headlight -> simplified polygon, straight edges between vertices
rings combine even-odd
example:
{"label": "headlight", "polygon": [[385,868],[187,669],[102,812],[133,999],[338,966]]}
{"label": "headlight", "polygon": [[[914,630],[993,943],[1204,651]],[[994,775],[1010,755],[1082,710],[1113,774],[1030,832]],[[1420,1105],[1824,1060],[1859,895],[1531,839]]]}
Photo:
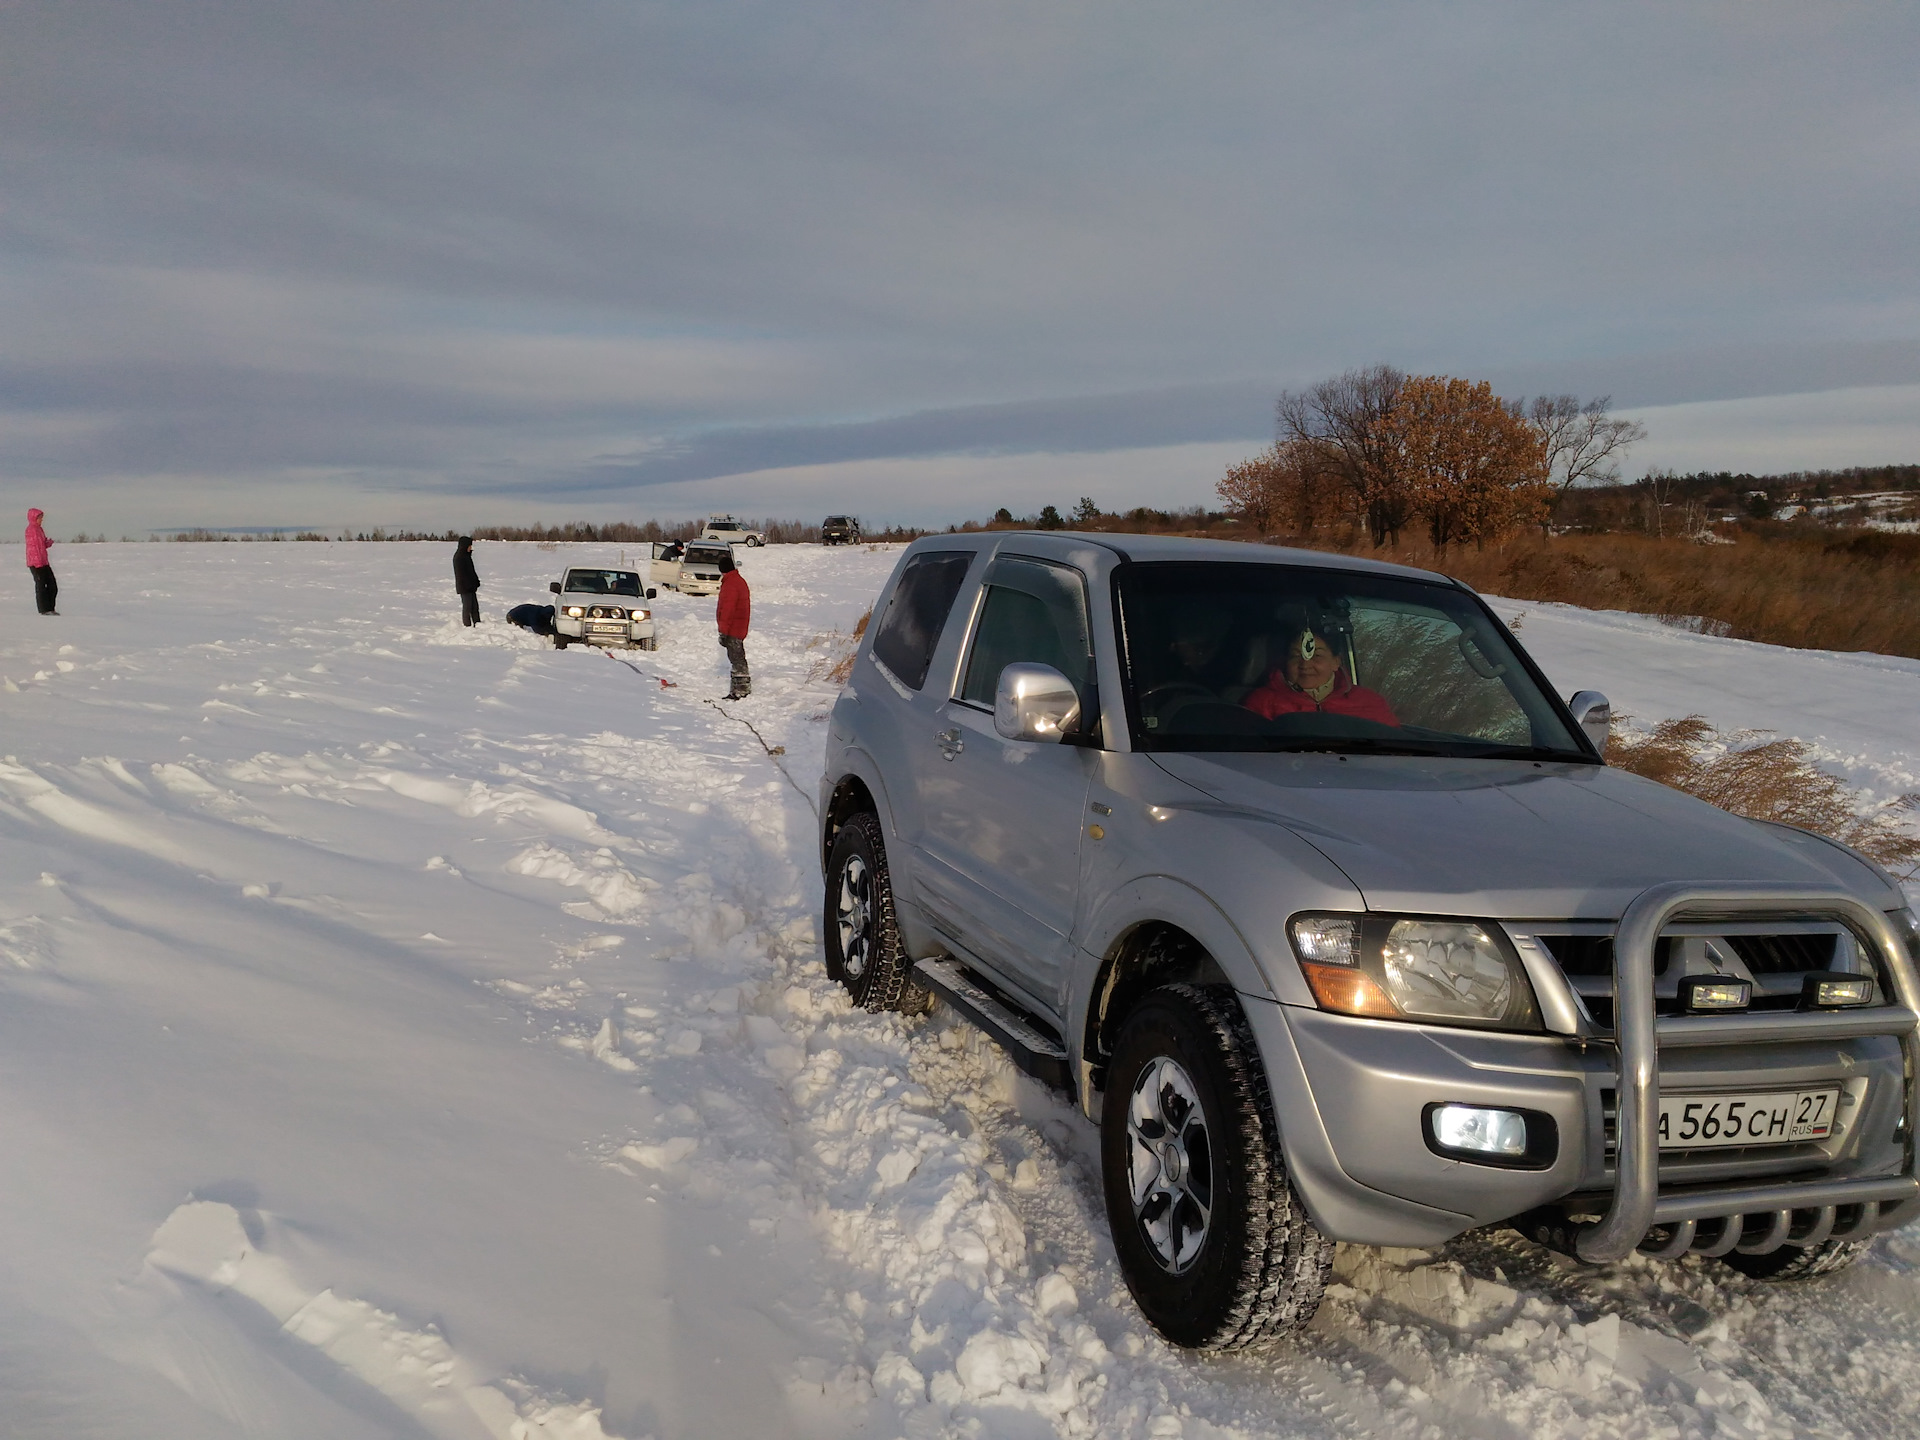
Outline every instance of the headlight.
{"label": "headlight", "polygon": [[567,606],[565,612],[568,616],[574,618],[581,618],[584,614],[584,607],[578,606]]}
{"label": "headlight", "polygon": [[1521,961],[1497,926],[1470,921],[1369,915],[1304,915],[1293,918],[1288,930],[1304,974],[1320,1007],[1352,1015],[1514,1030],[1539,1030],[1538,1006]]}
{"label": "headlight", "polygon": [[644,621],[650,618],[650,611],[643,609],[637,609],[632,611],[632,619],[635,621]]}

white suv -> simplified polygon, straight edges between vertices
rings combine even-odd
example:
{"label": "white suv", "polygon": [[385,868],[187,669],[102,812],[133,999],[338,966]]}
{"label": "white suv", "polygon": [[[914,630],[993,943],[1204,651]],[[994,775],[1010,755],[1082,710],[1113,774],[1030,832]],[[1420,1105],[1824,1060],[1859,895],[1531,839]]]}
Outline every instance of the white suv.
{"label": "white suv", "polygon": [[717,540],[732,544],[742,544],[752,547],[760,547],[766,543],[764,533],[749,529],[742,521],[728,513],[709,517],[700,536],[701,540]]}
{"label": "white suv", "polygon": [[556,648],[564,649],[574,642],[650,650],[658,648],[651,608],[641,603],[654,597],[656,590],[644,586],[638,571],[571,565],[558,581],[550,582],[549,589],[554,595],[554,637]]}

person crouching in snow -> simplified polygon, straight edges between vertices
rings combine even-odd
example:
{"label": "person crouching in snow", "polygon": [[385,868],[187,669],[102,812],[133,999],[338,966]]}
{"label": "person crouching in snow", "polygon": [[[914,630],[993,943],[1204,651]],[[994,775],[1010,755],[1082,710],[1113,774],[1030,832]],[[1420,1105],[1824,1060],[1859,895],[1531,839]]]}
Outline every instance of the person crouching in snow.
{"label": "person crouching in snow", "polygon": [[24,532],[26,560],[34,581],[37,607],[40,614],[47,615],[57,614],[56,605],[58,586],[49,558],[48,550],[52,542],[47,536],[42,525],[44,512],[37,508],[29,508],[27,514],[28,522]]}
{"label": "person crouching in snow", "polygon": [[717,605],[717,620],[720,646],[726,650],[731,666],[731,686],[726,700],[746,699],[752,688],[744,644],[748,632],[751,601],[749,587],[736,568],[730,549],[720,564],[722,576]]}
{"label": "person crouching in snow", "polygon": [[1292,630],[1283,665],[1274,671],[1263,686],[1246,696],[1243,706],[1269,720],[1285,714],[1315,711],[1351,716],[1395,727],[1400,725],[1389,703],[1379,693],[1354,683],[1346,673],[1346,661],[1327,637],[1304,625]]}
{"label": "person crouching in snow", "polygon": [[457,592],[461,598],[463,626],[471,627],[479,622],[480,616],[477,594],[480,584],[472,552],[472,536],[461,536],[458,541],[453,558],[453,570]]}

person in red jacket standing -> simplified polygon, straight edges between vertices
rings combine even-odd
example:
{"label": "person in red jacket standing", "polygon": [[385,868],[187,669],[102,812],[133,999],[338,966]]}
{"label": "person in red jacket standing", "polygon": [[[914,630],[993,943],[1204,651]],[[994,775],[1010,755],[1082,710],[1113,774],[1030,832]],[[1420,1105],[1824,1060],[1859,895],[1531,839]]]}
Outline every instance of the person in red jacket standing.
{"label": "person in red jacket standing", "polygon": [[37,508],[28,508],[24,537],[27,563],[34,580],[37,608],[42,615],[57,614],[56,605],[58,586],[49,558],[49,546],[53,543],[47,536],[42,526],[44,512]]}
{"label": "person in red jacket standing", "polygon": [[749,587],[736,568],[730,548],[720,565],[722,576],[717,605],[717,620],[720,646],[725,649],[731,664],[731,686],[726,699],[735,700],[747,697],[751,691],[751,681],[744,646],[749,627],[751,601]]}

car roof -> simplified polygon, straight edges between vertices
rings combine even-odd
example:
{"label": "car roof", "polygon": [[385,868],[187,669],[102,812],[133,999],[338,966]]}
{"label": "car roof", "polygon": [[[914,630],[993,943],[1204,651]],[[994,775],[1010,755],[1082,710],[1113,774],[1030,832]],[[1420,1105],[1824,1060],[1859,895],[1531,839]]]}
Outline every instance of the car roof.
{"label": "car roof", "polygon": [[1044,541],[1051,545],[1074,544],[1103,548],[1115,552],[1120,558],[1134,562],[1209,561],[1299,566],[1394,575],[1431,582],[1457,584],[1450,577],[1431,571],[1361,556],[1253,542],[1159,535],[1077,531],[1040,531],[1035,530],[925,536],[917,544],[937,549],[942,541],[977,539],[1005,550],[1011,542]]}

